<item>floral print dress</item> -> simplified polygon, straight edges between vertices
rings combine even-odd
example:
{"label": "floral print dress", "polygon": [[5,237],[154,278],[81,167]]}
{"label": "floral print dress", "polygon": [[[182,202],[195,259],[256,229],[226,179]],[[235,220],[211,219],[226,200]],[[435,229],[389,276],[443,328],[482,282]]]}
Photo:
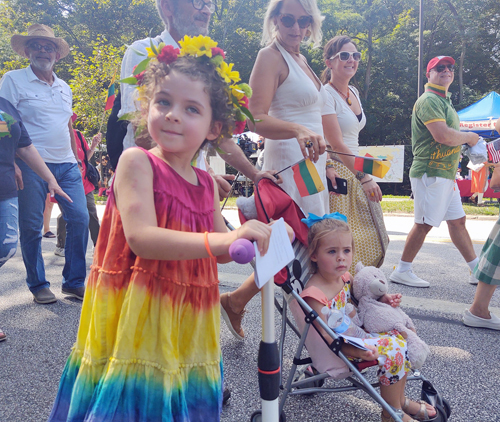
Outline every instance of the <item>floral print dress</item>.
{"label": "floral print dress", "polygon": [[[395,330],[385,333],[366,333],[359,327],[346,314],[350,313],[350,309],[346,311],[346,307],[350,304],[350,277],[347,273],[343,278],[344,286],[338,294],[333,299],[329,300],[321,290],[314,286],[307,287],[301,294],[302,298],[312,298],[329,308],[330,313],[340,313],[342,317],[342,321],[337,321],[334,327],[330,327],[340,335],[343,334],[353,337],[362,338],[365,345],[376,346],[379,355],[378,360],[379,369],[377,374],[380,384],[387,386],[395,383],[404,377],[406,373],[410,371],[411,365],[408,358],[407,349],[407,344],[403,337]],[[340,326],[342,326],[342,332],[337,331]],[[329,326],[332,325],[329,320]]]}

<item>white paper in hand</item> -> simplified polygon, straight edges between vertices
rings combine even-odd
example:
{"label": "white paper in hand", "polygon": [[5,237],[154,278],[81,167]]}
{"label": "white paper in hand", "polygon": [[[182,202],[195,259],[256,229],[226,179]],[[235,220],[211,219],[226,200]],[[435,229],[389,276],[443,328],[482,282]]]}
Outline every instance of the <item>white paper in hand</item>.
{"label": "white paper in hand", "polygon": [[257,247],[256,242],[254,242],[255,252],[255,259],[256,263],[255,270],[255,281],[258,288],[262,288],[268,281],[284,267],[290,263],[294,258],[293,249],[289,238],[287,232],[284,220],[281,218],[271,226],[272,231],[268,251],[264,256],[261,256]]}

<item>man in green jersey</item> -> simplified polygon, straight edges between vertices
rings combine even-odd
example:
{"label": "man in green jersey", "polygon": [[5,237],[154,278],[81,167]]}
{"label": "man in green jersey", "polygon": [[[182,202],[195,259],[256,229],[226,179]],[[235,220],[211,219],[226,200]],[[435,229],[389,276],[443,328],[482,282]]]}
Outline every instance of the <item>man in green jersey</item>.
{"label": "man in green jersey", "polygon": [[[413,287],[429,287],[430,283],[416,276],[411,267],[414,259],[422,246],[427,234],[434,227],[438,227],[444,220],[448,224],[451,240],[462,255],[472,271],[478,260],[465,224],[466,219],[455,177],[460,157],[461,145],[466,144],[472,147],[478,142],[479,136],[474,132],[459,132],[459,118],[452,104],[448,90],[454,79],[454,58],[446,56],[437,56],[428,63],[426,76],[428,80],[424,92],[415,103],[412,115],[412,150],[414,157],[410,172],[410,179],[414,197],[415,223],[407,238],[400,262],[390,276],[391,281]],[[478,284],[471,272],[470,280],[471,284]]]}

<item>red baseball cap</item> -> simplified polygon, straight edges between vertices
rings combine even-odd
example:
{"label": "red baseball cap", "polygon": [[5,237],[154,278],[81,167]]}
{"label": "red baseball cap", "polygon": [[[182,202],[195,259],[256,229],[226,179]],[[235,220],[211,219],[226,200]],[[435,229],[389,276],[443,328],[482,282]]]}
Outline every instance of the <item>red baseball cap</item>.
{"label": "red baseball cap", "polygon": [[430,60],[427,66],[427,73],[442,62],[450,63],[451,64],[455,64],[455,61],[452,57],[448,56],[437,56]]}

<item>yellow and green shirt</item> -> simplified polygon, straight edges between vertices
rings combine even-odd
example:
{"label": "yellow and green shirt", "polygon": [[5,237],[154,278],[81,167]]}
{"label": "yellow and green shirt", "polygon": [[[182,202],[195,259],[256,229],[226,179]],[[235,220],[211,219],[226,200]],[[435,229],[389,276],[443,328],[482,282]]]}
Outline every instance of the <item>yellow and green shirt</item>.
{"label": "yellow and green shirt", "polygon": [[430,177],[440,177],[454,180],[457,169],[460,156],[461,146],[450,147],[439,143],[434,140],[426,125],[433,122],[441,121],[445,122],[448,127],[459,130],[460,126],[459,117],[453,106],[450,98],[451,96],[444,87],[429,83],[425,85],[425,91],[418,99],[415,104],[413,109],[411,126],[412,132],[412,142],[413,162],[410,171],[410,177],[419,178],[426,174]]}

